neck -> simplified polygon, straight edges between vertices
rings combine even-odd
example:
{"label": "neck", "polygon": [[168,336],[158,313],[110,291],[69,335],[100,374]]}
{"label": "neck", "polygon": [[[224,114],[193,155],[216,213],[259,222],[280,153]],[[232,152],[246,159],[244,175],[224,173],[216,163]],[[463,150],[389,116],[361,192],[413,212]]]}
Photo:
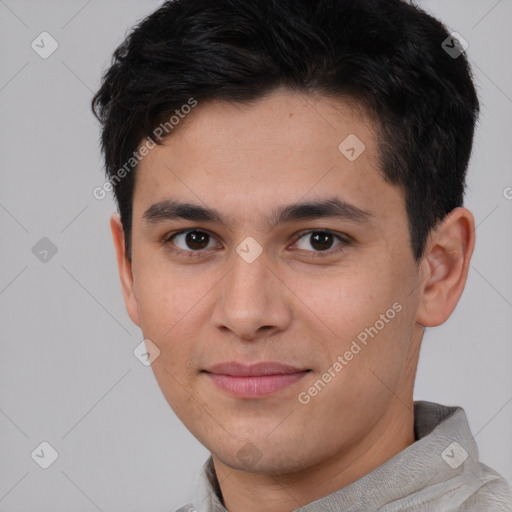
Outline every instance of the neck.
{"label": "neck", "polygon": [[412,392],[406,401],[395,398],[388,409],[385,417],[365,436],[356,443],[320,463],[292,474],[278,475],[256,474],[232,469],[213,456],[214,466],[221,487],[224,505],[230,512],[259,512],[264,502],[266,512],[290,512],[347,486],[370,472],[409,446],[414,443],[414,414]]}

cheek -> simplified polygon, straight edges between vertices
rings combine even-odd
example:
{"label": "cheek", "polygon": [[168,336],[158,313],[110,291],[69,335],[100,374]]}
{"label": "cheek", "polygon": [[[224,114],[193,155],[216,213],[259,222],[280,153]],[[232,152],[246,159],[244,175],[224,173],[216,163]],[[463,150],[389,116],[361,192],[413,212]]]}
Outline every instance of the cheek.
{"label": "cheek", "polygon": [[152,336],[165,339],[175,331],[179,329],[180,320],[187,320],[201,300],[209,288],[207,276],[199,277],[188,269],[169,265],[164,258],[141,255],[139,261],[145,262],[136,268],[134,275],[134,290],[137,301],[142,328],[145,335]]}
{"label": "cheek", "polygon": [[183,362],[171,356],[164,351],[158,359],[153,363],[152,368],[157,383],[166,401],[177,416],[194,435],[201,435],[201,430],[200,426],[204,423],[205,410],[208,412],[209,408],[195,390],[194,383],[187,374],[183,372]]}
{"label": "cheek", "polygon": [[349,373],[352,383],[350,388],[356,394],[358,389],[368,388],[370,381],[378,380],[370,370],[378,375],[382,373],[393,381],[399,373],[405,359],[411,333],[409,327],[413,322],[413,310],[405,305],[411,303],[406,292],[407,285],[401,281],[406,278],[399,265],[393,266],[383,258],[379,264],[362,264],[326,277],[317,276],[313,279],[302,277],[295,282],[295,293],[300,299],[301,312],[299,315],[324,355],[323,364],[327,369],[337,361],[338,357],[342,357],[345,377],[336,379],[340,386]]}
{"label": "cheek", "polygon": [[190,384],[189,380],[194,377],[194,371],[198,366],[198,359],[203,354],[202,349],[213,305],[212,300],[217,292],[216,287],[221,286],[221,274],[212,270],[199,270],[193,267],[171,265],[163,258],[147,257],[144,266],[140,267],[134,277],[134,287],[137,299],[142,332],[144,337],[152,340],[162,351],[157,361],[161,367],[160,378],[170,378],[164,368],[186,385]]}
{"label": "cheek", "polygon": [[306,275],[294,276],[292,289],[299,300],[297,302],[301,309],[305,318],[310,318],[306,322],[317,324],[329,339],[339,340],[340,344],[356,335],[360,330],[376,321],[382,313],[392,305],[390,289],[391,284],[386,276],[390,274],[362,265],[351,265],[338,271],[310,276]]}
{"label": "cheek", "polygon": [[153,341],[160,348],[160,355],[151,366],[158,384],[164,396],[171,407],[179,416],[193,416],[201,412],[195,410],[197,405],[193,397],[193,384],[195,376],[194,366],[191,362],[191,358],[196,353],[200,327],[204,322],[201,307],[201,300],[208,288],[203,286],[204,281],[198,277],[194,278],[169,266],[150,262],[144,268],[140,268],[134,283],[138,304],[143,336]]}

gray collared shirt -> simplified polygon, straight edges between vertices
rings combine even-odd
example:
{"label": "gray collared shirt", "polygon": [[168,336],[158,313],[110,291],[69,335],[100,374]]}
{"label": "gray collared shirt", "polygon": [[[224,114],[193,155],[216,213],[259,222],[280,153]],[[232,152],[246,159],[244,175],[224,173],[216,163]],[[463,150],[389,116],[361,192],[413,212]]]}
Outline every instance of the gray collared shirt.
{"label": "gray collared shirt", "polygon": [[[400,511],[431,512],[512,512],[512,490],[508,482],[496,472],[479,461],[478,449],[471,433],[464,410],[459,407],[449,407],[425,401],[414,402],[414,424],[416,441],[411,445],[360,479],[337,491],[298,509],[294,512],[396,512]],[[175,512],[227,512],[222,503],[212,460],[209,456],[198,477],[193,503],[181,508]]]}

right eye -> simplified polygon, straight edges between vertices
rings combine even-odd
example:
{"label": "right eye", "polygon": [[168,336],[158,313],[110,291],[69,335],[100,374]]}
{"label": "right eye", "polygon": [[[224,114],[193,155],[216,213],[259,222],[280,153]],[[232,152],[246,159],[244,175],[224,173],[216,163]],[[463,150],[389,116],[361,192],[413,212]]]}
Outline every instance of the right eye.
{"label": "right eye", "polygon": [[164,242],[167,247],[172,251],[178,254],[185,254],[188,256],[193,256],[198,253],[202,254],[205,249],[213,248],[219,245],[211,235],[205,231],[196,229],[188,229],[177,232],[167,236]]}

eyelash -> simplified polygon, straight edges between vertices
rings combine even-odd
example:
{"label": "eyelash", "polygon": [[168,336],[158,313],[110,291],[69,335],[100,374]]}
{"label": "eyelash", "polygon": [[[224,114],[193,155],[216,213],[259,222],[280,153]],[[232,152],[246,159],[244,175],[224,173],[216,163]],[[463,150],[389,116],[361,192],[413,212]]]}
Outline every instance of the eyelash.
{"label": "eyelash", "polygon": [[[343,236],[327,229],[313,229],[304,232],[300,232],[294,243],[295,245],[302,237],[315,233],[327,233],[338,239],[340,243],[332,249],[329,249],[325,251],[305,251],[311,254],[307,257],[313,258],[323,258],[341,253],[345,250],[347,246],[351,245],[352,241],[347,235]],[[172,244],[172,239],[178,235],[196,231],[196,232],[205,233],[210,237],[215,238],[206,230],[202,230],[195,228],[190,228],[169,234],[162,240],[163,244],[168,246],[170,251],[179,256],[194,257],[200,257],[205,254],[205,250],[195,251],[181,249]]]}

